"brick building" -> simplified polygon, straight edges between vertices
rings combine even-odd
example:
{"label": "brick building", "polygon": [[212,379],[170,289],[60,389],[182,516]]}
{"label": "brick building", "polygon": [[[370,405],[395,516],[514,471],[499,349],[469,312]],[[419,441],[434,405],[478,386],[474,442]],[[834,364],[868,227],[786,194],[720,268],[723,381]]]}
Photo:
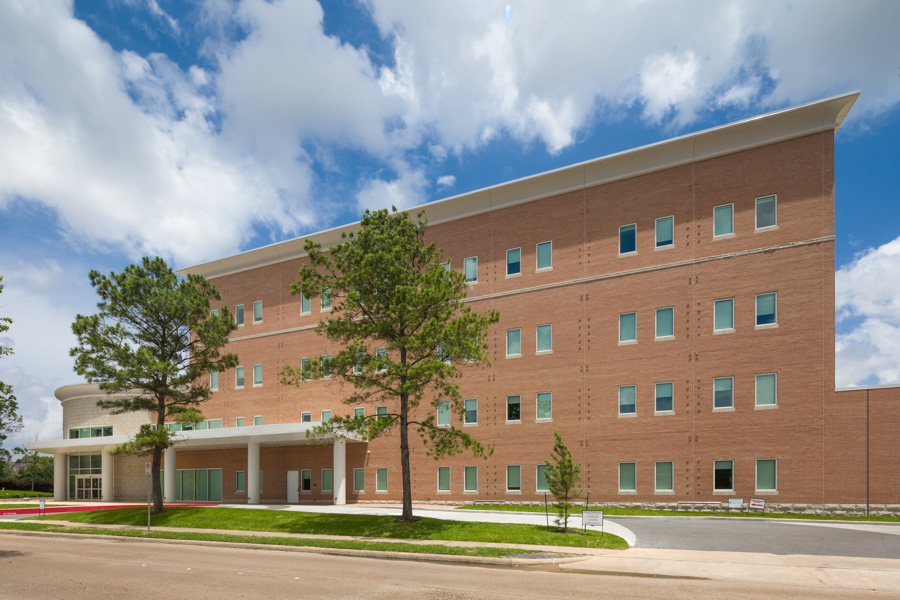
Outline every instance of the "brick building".
{"label": "brick building", "polygon": [[[488,461],[465,454],[433,460],[414,444],[411,464],[415,501],[460,502],[483,499],[529,502],[542,500],[546,489],[541,466],[551,451],[554,430],[559,430],[582,467],[582,486],[598,502],[664,503],[759,497],[777,505],[900,505],[900,456],[898,450],[900,388],[885,386],[835,391],[834,135],[857,97],[854,93],[795,107],[427,204],[428,233],[454,268],[466,272],[474,310],[498,309],[502,318],[489,332],[491,367],[463,366],[462,393],[467,400],[467,418],[438,414],[495,449]],[[330,446],[308,445],[304,431],[333,414],[350,414],[338,382],[325,379],[284,387],[276,374],[284,364],[337,351],[313,329],[330,308],[321,298],[301,299],[288,293],[305,259],[302,237],[181,270],[209,277],[241,324],[228,345],[242,360],[238,369],[215,375],[213,397],[202,409],[208,420],[165,455],[166,498],[251,502],[328,502],[398,501],[402,495],[397,434],[368,443],[345,439]],[[130,431],[121,430],[104,440],[67,439],[33,445],[57,453],[57,483],[64,483],[74,456],[108,448]],[[139,466],[137,459],[117,458],[102,487],[121,499],[141,494],[118,478]],[[356,224],[307,236],[327,247]],[[373,415],[377,405],[358,407]]]}

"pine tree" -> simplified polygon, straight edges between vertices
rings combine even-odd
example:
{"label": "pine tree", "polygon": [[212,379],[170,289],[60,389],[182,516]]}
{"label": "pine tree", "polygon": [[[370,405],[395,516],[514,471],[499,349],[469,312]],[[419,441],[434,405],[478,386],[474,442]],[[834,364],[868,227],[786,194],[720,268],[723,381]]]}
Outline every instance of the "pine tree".
{"label": "pine tree", "polygon": [[546,477],[549,489],[556,499],[554,506],[558,513],[556,521],[558,526],[563,527],[563,532],[567,532],[568,520],[572,506],[571,501],[579,497],[583,493],[581,489],[575,488],[580,478],[580,465],[573,460],[571,453],[563,441],[558,431],[554,431],[555,441],[551,458],[545,461],[546,469]]}

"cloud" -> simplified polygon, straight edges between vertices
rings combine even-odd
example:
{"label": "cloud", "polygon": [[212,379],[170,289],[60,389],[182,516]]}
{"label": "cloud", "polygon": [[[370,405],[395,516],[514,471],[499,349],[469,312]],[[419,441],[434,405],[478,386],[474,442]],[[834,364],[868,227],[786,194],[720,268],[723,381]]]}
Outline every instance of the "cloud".
{"label": "cloud", "polygon": [[374,178],[364,183],[361,189],[356,196],[358,208],[360,212],[367,210],[373,211],[385,208],[395,207],[400,210],[423,203],[425,199],[424,192],[427,187],[427,181],[422,170],[402,170],[398,177],[389,181],[379,178]]}
{"label": "cloud", "polygon": [[452,175],[445,175],[437,178],[437,185],[442,188],[448,187],[452,187],[456,182],[456,177]]}
{"label": "cloud", "polygon": [[900,277],[900,238],[876,248],[871,248],[861,253],[850,263],[839,268],[836,273],[836,307],[838,331],[836,345],[838,386],[855,385],[863,383],[900,383]]}

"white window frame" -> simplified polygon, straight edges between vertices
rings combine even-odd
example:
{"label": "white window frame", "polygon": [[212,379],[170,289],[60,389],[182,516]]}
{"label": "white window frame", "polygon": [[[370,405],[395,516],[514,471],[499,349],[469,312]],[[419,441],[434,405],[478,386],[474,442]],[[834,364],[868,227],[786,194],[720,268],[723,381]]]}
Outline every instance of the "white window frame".
{"label": "white window frame", "polygon": [[[365,468],[353,468],[353,491],[359,493],[365,493]],[[363,472],[363,484],[362,488],[357,488],[357,472]]]}
{"label": "white window frame", "polygon": [[[506,492],[509,493],[521,494],[522,490],[522,472],[521,465],[506,465]],[[519,472],[519,487],[516,489],[511,489],[509,485],[509,471],[511,467],[518,468]]]}
{"label": "white window frame", "polygon": [[[463,271],[465,283],[470,285],[478,283],[478,258],[479,257],[475,256],[464,258],[464,266]],[[468,280],[466,274],[466,263],[471,260],[475,261],[475,279],[471,280]]]}
{"label": "white window frame", "polygon": [[[728,376],[724,377],[713,377],[713,412],[730,412],[735,410],[735,393],[734,376]],[[731,406],[716,407],[715,402],[715,382],[718,380],[723,380],[727,379],[731,381]]]}
{"label": "white window frame", "polygon": [[[514,277],[518,277],[522,275],[522,252],[521,247],[514,247],[506,250],[506,277],[509,278]],[[518,251],[519,255],[519,269],[517,273],[509,273],[510,263],[510,251]]]}
{"label": "white window frame", "polygon": [[[617,238],[617,248],[619,257],[637,255],[637,237],[636,222],[630,224],[620,225],[618,230],[619,234]],[[622,252],[622,236],[623,230],[630,227],[633,228],[634,234],[634,250]]]}
{"label": "white window frame", "polygon": [[[654,223],[654,250],[663,250],[675,247],[675,236],[674,219],[674,215],[671,215],[662,217],[656,219]],[[657,224],[660,220],[671,219],[672,223],[672,241],[668,244],[660,245],[659,240],[657,236]]]}
{"label": "white window frame", "polygon": [[[540,272],[549,271],[553,269],[553,251],[552,240],[549,241],[537,243],[535,247],[536,249],[535,264],[536,272]],[[540,267],[538,263],[539,247],[545,244],[550,244],[550,265],[545,267]]]}
{"label": "white window frame", "polygon": [[[452,468],[449,466],[437,466],[437,479],[436,481],[437,487],[436,491],[439,493],[446,494],[451,492],[452,488]],[[442,490],[441,485],[441,470],[446,468],[447,472],[447,488]]]}
{"label": "white window frame", "polygon": [[[389,487],[389,477],[388,468],[384,467],[379,467],[381,468],[376,468],[376,483],[375,492],[383,494],[388,493]],[[379,486],[379,473],[384,472],[384,487],[382,490]]]}
{"label": "white window frame", "polygon": [[[535,415],[535,422],[552,422],[553,418],[553,403],[552,392],[548,391],[544,391],[542,392],[537,392],[535,398],[536,398],[535,407],[536,408]],[[541,417],[539,408],[540,404],[540,396],[544,394],[550,395],[550,416]]]}
{"label": "white window frame", "polygon": [[[478,424],[478,398],[468,398],[463,400],[464,413],[463,418],[463,426],[474,426]],[[470,401],[474,401],[475,405],[475,418],[472,422],[468,420],[468,414],[467,403]]]}
{"label": "white window frame", "polygon": [[[333,303],[333,299],[331,293],[332,288],[326,288],[328,289],[323,291],[320,295],[320,312],[328,312],[332,310]],[[327,296],[328,300],[328,306],[325,305],[324,300]]]}
{"label": "white window frame", "polygon": [[388,416],[388,405],[381,405],[376,407],[376,411],[375,413],[376,419],[387,418]]}
{"label": "white window frame", "polygon": [[[451,423],[451,412],[450,401],[445,400],[438,402],[436,418],[436,427],[449,427]],[[447,423],[441,423],[441,406],[446,406]]]}
{"label": "white window frame", "polygon": [[[637,326],[636,311],[631,311],[624,313],[619,313],[618,324],[618,345],[628,345],[637,343]],[[634,315],[634,338],[625,340],[622,339],[622,317],[628,315]]]}
{"label": "white window frame", "polygon": [[245,425],[245,417],[236,417],[235,422],[235,427],[244,427]]}
{"label": "white window frame", "polygon": [[[618,463],[618,477],[617,488],[619,494],[637,494],[637,470],[635,461],[624,461]],[[634,489],[622,489],[622,465],[627,465],[633,465],[634,473]]]}
{"label": "white window frame", "polygon": [[[235,305],[235,321],[238,327],[243,327],[245,323],[245,317],[244,304]],[[237,318],[240,317],[240,320]]]}
{"label": "white window frame", "polygon": [[[754,378],[754,409],[759,410],[774,409],[778,408],[778,372],[770,372],[764,373],[756,374]],[[759,378],[770,375],[774,377],[774,389],[773,391],[774,403],[770,404],[759,404],[758,390],[759,386]]]}
{"label": "white window frame", "polygon": [[[654,385],[654,415],[671,415],[675,413],[675,390],[674,381],[665,381],[663,382],[656,382]],[[672,404],[672,408],[667,410],[658,410],[658,400],[659,398],[657,388],[658,385],[664,385],[666,384],[670,385],[672,390],[672,395],[671,400]]]}
{"label": "white window frame", "polygon": [[332,355],[328,354],[321,355],[322,375],[323,379],[331,379],[332,377],[333,368],[330,365],[328,368],[328,373],[326,374],[326,370],[325,363],[331,360]]}
{"label": "white window frame", "polygon": [[[235,492],[237,493],[246,492],[247,483],[246,478],[246,472],[242,470],[237,470],[239,471],[235,471]],[[243,475],[243,486],[240,485],[241,481],[241,477],[237,476],[239,474]]]}
{"label": "white window frame", "polygon": [[210,391],[213,392],[218,391],[219,387],[219,372],[213,370],[210,374]]}
{"label": "white window frame", "polygon": [[353,410],[353,415],[354,419],[362,417],[364,418],[365,416],[365,408],[363,407],[355,407]]}
{"label": "white window frame", "polygon": [[[300,298],[300,315],[306,315],[311,314],[311,299],[306,297],[301,291]],[[305,310],[304,309],[304,303],[309,307]]]}
{"label": "white window frame", "polygon": [[[776,230],[778,229],[778,209],[777,194],[771,194],[755,198],[754,209],[754,224],[756,232],[762,232]],[[759,204],[761,200],[769,200],[770,198],[773,200],[775,208],[775,224],[760,227],[758,223],[759,209]]]}
{"label": "white window frame", "polygon": [[263,425],[263,416],[261,415],[255,415],[254,418],[254,426],[259,426]]}
{"label": "white window frame", "polygon": [[[478,466],[469,465],[463,467],[464,479],[464,484],[463,489],[464,493],[472,494],[478,492]],[[468,488],[467,483],[467,474],[469,471],[469,469],[474,469],[475,474],[474,479],[475,487],[471,489]]]}
{"label": "white window frame", "polygon": [[[715,206],[713,210],[713,240],[724,239],[734,237],[735,223],[734,203],[727,203],[725,204]],[[727,233],[717,234],[715,230],[715,217],[716,209],[726,207],[730,207],[731,215],[731,232]]]}
{"label": "white window frame", "polygon": [[[263,385],[262,380],[263,380],[262,373],[262,364],[258,363],[253,365],[253,380],[252,387],[260,387]],[[259,380],[257,383],[257,371],[259,375]]]}
{"label": "white window frame", "polygon": [[[253,302],[252,309],[252,323],[254,324],[263,323],[263,308],[261,299]],[[257,304],[259,307],[259,319],[256,318],[256,310]]]}
{"label": "white window frame", "polygon": [[[736,319],[735,302],[734,296],[730,298],[722,298],[714,301],[713,322],[714,327],[713,332],[715,334],[723,334],[735,332],[735,323]],[[724,302],[731,302],[731,328],[722,328],[720,329],[716,328],[716,308],[718,304]]]}
{"label": "white window frame", "polygon": [[[674,315],[674,306],[670,306],[666,307],[660,307],[655,310],[654,335],[654,340],[659,341],[670,340],[675,338]],[[672,326],[672,334],[663,336],[658,335],[659,329],[659,312],[664,310],[671,310]]]}
{"label": "white window frame", "polygon": [[[778,292],[765,292],[767,293],[755,294],[755,329],[760,330],[778,328]],[[763,296],[768,296],[770,295],[774,296],[775,300],[774,309],[774,321],[770,323],[759,324],[759,298]]]}
{"label": "white window frame", "polygon": [[[388,358],[388,347],[377,347],[376,350],[376,360],[381,358],[386,359]],[[378,368],[376,372],[386,372],[388,366],[384,365]]]}
{"label": "white window frame", "polygon": [[[778,458],[763,458],[755,460],[755,492],[759,494],[774,494],[778,492]],[[775,463],[775,487],[771,489],[763,489],[759,487],[758,478],[758,463],[761,461],[771,461]]]}
{"label": "white window frame", "polygon": [[[332,411],[330,410],[322,410],[321,413],[320,422],[324,423],[330,421],[332,418]],[[326,417],[326,412],[327,414],[327,420]]]}
{"label": "white window frame", "polygon": [[[512,358],[521,357],[522,343],[521,328],[510,328],[506,330],[506,352],[505,356],[508,358]],[[510,340],[509,336],[512,331],[517,331],[519,335],[519,352],[511,354],[510,351]]]}
{"label": "white window frame", "polygon": [[[333,469],[325,468],[321,470],[320,478],[321,484],[321,492],[333,492]],[[326,482],[325,474],[327,471],[329,474],[329,483],[326,489],[325,480]]]}
{"label": "white window frame", "polygon": [[[713,459],[713,495],[734,493],[734,484],[736,480],[735,463],[734,459]],[[720,489],[716,488],[715,476],[716,466],[715,466],[717,462],[731,462],[731,489]]]}
{"label": "white window frame", "polygon": [[545,490],[539,487],[540,483],[540,471],[541,467],[547,468],[546,463],[541,463],[536,465],[535,472],[536,478],[535,480],[536,492],[540,493],[543,492],[549,492],[549,481],[548,486]]}
{"label": "white window frame", "polygon": [[[235,369],[235,389],[244,389],[245,383],[246,381],[244,367],[242,366],[237,366]],[[240,384],[238,383],[240,380]]]}
{"label": "white window frame", "polygon": [[[536,334],[535,343],[536,354],[541,355],[548,354],[552,354],[553,350],[553,328],[551,322],[546,324],[541,324],[536,326],[535,330]],[[538,345],[540,337],[539,333],[541,328],[548,327],[550,328],[550,348],[542,350],[538,348]]]}
{"label": "white window frame", "polygon": [[[618,417],[624,418],[635,417],[637,416],[637,384],[631,384],[629,385],[624,385],[618,386],[618,394],[617,398],[618,410]],[[627,388],[633,388],[634,392],[634,411],[630,413],[626,412],[622,412],[622,391]]]}
{"label": "white window frame", "polygon": [[[300,469],[299,476],[299,492],[303,494],[310,494],[312,491],[312,469]],[[304,471],[309,473],[309,489],[303,489],[303,483],[304,479],[303,475]]]}
{"label": "white window frame", "polygon": [[[654,470],[654,492],[657,494],[674,494],[675,475],[674,466],[674,461],[655,461]],[[658,470],[660,464],[666,464],[670,465],[672,487],[668,489],[662,489],[657,487],[658,483]]]}
{"label": "white window frame", "polygon": [[301,418],[301,423],[304,423],[311,422],[311,411],[302,411],[300,416]]}
{"label": "white window frame", "polygon": [[[522,423],[522,403],[520,394],[511,394],[506,396],[506,423]],[[519,419],[515,420],[509,420],[509,408],[510,404],[509,399],[515,397],[519,399],[518,403],[519,405]]]}

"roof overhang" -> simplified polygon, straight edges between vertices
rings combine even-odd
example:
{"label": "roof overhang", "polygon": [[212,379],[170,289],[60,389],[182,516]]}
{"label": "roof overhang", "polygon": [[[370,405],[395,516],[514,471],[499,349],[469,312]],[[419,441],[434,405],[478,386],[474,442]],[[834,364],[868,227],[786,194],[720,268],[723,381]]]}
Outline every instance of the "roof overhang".
{"label": "roof overhang", "polygon": [[[859,95],[857,91],[781,110],[632,149],[406,209],[412,215],[424,209],[428,224],[433,225],[620,180],[821,132],[838,129]],[[356,230],[360,225],[356,222],[177,270],[181,275],[198,274],[208,278],[218,277],[305,256],[304,245],[306,239],[312,239],[327,248],[339,242],[343,234]]]}

